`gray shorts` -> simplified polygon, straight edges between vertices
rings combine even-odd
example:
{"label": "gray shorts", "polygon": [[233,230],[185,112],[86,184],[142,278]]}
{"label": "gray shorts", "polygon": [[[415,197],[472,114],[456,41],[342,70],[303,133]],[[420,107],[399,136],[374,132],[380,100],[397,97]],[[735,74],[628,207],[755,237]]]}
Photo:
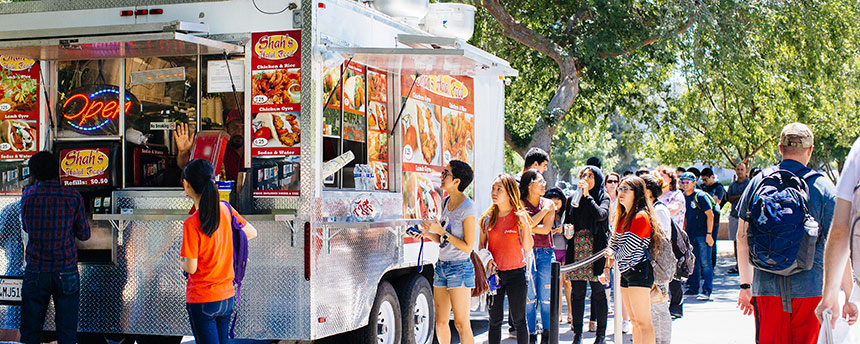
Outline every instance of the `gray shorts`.
{"label": "gray shorts", "polygon": [[729,239],[733,241],[737,240],[737,235],[739,223],[739,219],[740,218],[731,216],[730,215],[728,224],[729,234]]}

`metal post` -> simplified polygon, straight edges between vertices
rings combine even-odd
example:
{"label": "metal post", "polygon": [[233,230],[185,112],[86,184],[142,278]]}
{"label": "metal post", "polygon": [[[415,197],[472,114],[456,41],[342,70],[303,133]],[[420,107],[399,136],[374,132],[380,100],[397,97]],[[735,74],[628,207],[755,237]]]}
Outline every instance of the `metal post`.
{"label": "metal post", "polygon": [[622,301],[620,295],[620,284],[621,278],[617,263],[617,261],[613,266],[613,288],[614,317],[614,342],[619,344],[623,342],[622,324],[624,315],[623,314],[623,310]]}
{"label": "metal post", "polygon": [[560,302],[559,298],[560,282],[560,262],[551,262],[551,278],[550,301],[550,312],[549,321],[550,325],[549,332],[550,344],[558,344],[559,340],[559,318]]}

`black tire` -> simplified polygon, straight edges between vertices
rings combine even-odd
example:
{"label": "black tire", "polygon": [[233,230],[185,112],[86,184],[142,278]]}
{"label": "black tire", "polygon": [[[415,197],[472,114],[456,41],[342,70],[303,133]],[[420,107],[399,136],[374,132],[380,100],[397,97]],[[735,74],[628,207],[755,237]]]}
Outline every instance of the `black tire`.
{"label": "black tire", "polygon": [[[406,282],[400,285],[399,293],[401,304],[400,303],[403,333],[401,343],[404,344],[432,344],[435,337],[435,311],[432,287],[427,279],[421,275],[415,275],[407,278]],[[416,338],[419,334],[419,327],[425,327],[420,338]],[[424,298],[420,305],[418,304],[420,298]]]}
{"label": "black tire", "polygon": [[[355,330],[351,337],[354,344],[397,344],[401,342],[402,332],[402,326],[400,304],[396,293],[391,284],[386,281],[382,281],[379,285],[373,305],[369,316],[368,325],[362,328]],[[385,319],[380,324],[380,316],[389,311],[392,313],[387,315],[393,319]],[[388,340],[381,340],[379,336],[385,336]]]}

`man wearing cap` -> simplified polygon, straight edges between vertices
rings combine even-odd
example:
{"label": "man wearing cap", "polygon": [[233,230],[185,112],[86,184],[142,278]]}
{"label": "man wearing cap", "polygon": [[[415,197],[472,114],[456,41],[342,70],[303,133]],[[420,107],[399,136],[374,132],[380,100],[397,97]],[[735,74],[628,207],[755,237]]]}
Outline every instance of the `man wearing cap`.
{"label": "man wearing cap", "polygon": [[[763,180],[774,168],[770,168],[753,178],[740,200],[738,234],[738,260],[740,279],[738,306],[745,315],[755,314],[757,342],[762,344],[775,343],[816,343],[821,325],[813,312],[822,298],[824,249],[836,202],[836,193],[834,185],[820,174],[808,176],[806,180],[808,187],[808,201],[807,206],[809,213],[819,224],[819,235],[815,246],[814,263],[810,270],[802,271],[785,277],[754,268],[751,264],[749,255],[748,218],[755,191]],[[779,149],[782,155],[782,160],[776,168],[789,171],[802,178],[812,171],[807,165],[811,158],[814,146],[814,138],[811,129],[803,123],[791,123],[783,128],[780,136]],[[784,298],[791,298],[787,302],[783,302]]]}
{"label": "man wearing cap", "polygon": [[[226,115],[224,130],[230,137],[223,159],[224,176],[226,180],[236,180],[243,163],[244,123],[238,110],[232,110]],[[187,124],[180,124],[177,128],[173,135],[178,148],[177,163],[180,169],[184,168],[189,161],[194,140],[194,132],[188,128]],[[219,175],[222,171],[216,171]]]}
{"label": "man wearing cap", "polygon": [[[696,176],[690,172],[686,172],[680,176],[681,188],[685,195],[686,209],[684,223],[684,228],[690,239],[696,257],[694,271],[688,278],[686,295],[697,295],[697,299],[701,301],[709,301],[712,290],[713,280],[713,266],[711,259],[714,242],[712,230],[715,219],[710,195],[696,187]],[[700,276],[702,281],[700,290]]]}

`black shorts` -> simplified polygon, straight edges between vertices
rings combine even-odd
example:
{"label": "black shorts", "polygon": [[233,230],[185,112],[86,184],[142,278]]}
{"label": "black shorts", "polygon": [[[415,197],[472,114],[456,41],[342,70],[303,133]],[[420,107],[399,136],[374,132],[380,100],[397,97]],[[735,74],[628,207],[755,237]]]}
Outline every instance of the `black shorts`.
{"label": "black shorts", "polygon": [[652,267],[650,263],[650,260],[646,259],[621,274],[621,287],[627,288],[628,287],[638,287],[651,288],[654,282],[654,277]]}

